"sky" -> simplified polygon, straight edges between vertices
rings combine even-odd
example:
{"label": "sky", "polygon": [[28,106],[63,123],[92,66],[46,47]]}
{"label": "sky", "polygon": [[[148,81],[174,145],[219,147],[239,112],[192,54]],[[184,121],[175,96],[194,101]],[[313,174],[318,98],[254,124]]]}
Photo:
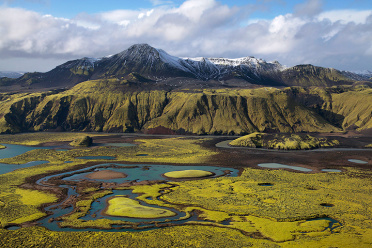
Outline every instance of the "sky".
{"label": "sky", "polygon": [[213,0],[80,0],[0,0],[0,71],[48,71],[69,60],[85,57],[93,57],[97,58],[118,53],[137,43],[146,43],[156,48],[162,49],[172,55],[182,57],[220,57],[235,58],[251,56],[269,61],[279,61],[282,65],[291,66],[302,64],[310,64],[342,70],[359,71],[372,70],[372,0],[223,0],[219,1]]}

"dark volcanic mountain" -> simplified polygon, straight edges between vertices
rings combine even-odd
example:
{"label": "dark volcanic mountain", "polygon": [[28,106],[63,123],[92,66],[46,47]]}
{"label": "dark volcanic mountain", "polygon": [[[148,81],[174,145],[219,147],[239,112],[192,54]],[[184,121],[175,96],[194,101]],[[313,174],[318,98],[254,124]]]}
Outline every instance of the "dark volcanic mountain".
{"label": "dark volcanic mountain", "polygon": [[23,90],[69,88],[83,81],[98,79],[110,79],[129,80],[137,74],[137,82],[153,82],[146,87],[155,87],[159,89],[190,88],[235,87],[249,88],[255,85],[262,86],[329,86],[345,84],[351,85],[357,81],[369,79],[350,72],[343,72],[333,69],[317,67],[310,65],[301,65],[290,68],[286,68],[278,62],[269,62],[251,57],[235,59],[217,58],[209,58],[185,59],[172,56],[160,49],[156,49],[146,44],[137,44],[118,54],[98,59],[84,58],[67,62],[46,73],[27,73],[18,79],[0,78],[0,86],[3,86],[3,90]]}

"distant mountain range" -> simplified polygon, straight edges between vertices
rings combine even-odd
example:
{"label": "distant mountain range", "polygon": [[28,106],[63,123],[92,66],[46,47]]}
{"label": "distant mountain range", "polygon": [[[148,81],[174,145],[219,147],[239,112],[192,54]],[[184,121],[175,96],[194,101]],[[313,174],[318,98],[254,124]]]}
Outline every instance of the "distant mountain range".
{"label": "distant mountain range", "polygon": [[24,75],[26,73],[22,72],[6,71],[0,71],[0,78],[6,77],[9,78],[18,78]]}
{"label": "distant mountain range", "polygon": [[5,78],[0,79],[0,86],[6,90],[27,90],[69,88],[84,81],[102,79],[115,79],[134,82],[141,89],[141,83],[146,82],[146,86],[153,89],[167,89],[239,87],[247,88],[261,86],[272,86],[276,87],[287,86],[321,86],[350,85],[361,82],[372,82],[372,73],[357,73],[342,71],[310,65],[300,65],[288,68],[277,62],[269,62],[251,57],[246,57],[237,59],[215,58],[180,58],[172,56],[160,49],[154,48],[146,44],[137,44],[120,53],[98,59],[92,58],[85,58],[69,61],[46,73],[27,73],[18,78],[14,75],[9,75]]}

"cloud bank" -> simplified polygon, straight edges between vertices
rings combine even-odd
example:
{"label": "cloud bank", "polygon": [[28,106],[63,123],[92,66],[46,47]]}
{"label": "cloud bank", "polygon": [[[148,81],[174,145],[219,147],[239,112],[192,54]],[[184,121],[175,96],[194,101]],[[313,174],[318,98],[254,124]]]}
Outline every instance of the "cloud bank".
{"label": "cloud bank", "polygon": [[[136,43],[147,43],[155,47],[163,49],[175,56],[231,57],[255,56],[268,60],[276,60],[289,66],[306,63],[346,70],[372,70],[372,11],[342,10],[322,11],[322,2],[318,0],[309,0],[298,5],[293,13],[278,16],[270,20],[250,20],[249,15],[263,7],[258,4],[241,7],[230,7],[213,0],[187,0],[179,8],[171,5],[158,5],[169,1],[154,1],[154,8],[145,10],[118,10],[90,15],[83,13],[71,19],[65,19],[17,8],[0,7],[0,71],[9,61],[21,63],[33,59],[55,61],[84,57],[99,57],[117,53]],[[34,63],[34,70],[52,70],[50,63],[45,65]]]}

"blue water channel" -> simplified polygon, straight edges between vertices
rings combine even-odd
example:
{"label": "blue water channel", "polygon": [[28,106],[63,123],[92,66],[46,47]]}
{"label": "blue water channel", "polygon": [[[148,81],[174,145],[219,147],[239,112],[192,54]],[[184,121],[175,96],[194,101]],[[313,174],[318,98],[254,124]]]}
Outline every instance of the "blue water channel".
{"label": "blue water channel", "polygon": [[[156,221],[163,224],[182,224],[191,221],[202,221],[197,219],[197,214],[189,218],[181,221],[180,218],[185,217],[186,213],[178,211],[172,208],[160,207],[155,205],[151,205],[136,199],[138,195],[132,193],[132,190],[113,190],[113,193],[96,200],[91,204],[91,208],[87,215],[79,219],[84,220],[93,220],[103,218],[113,220],[119,220],[134,223],[141,223],[141,227],[146,227],[146,230],[156,228],[152,222]],[[136,165],[109,163],[104,163],[71,172],[66,172],[48,176],[38,180],[36,183],[41,185],[48,180],[54,177],[66,176],[62,180],[69,181],[80,181],[84,179],[93,181],[123,183],[131,181],[157,180],[170,181],[170,179],[163,177],[162,174],[172,171],[181,170],[191,170],[200,169],[213,172],[215,175],[210,178],[226,175],[237,177],[239,170],[231,168],[208,166],[184,166],[162,165],[150,165],[146,164]],[[132,199],[139,201],[141,205],[165,209],[175,212],[176,216],[170,217],[153,219],[131,218],[110,216],[106,216],[103,212],[107,204],[106,202],[108,198],[117,196],[124,195]],[[42,226],[54,231],[102,231],[101,229],[87,228],[82,229],[70,228],[60,228],[57,221],[49,221],[51,218],[56,219],[73,211],[72,207],[63,209],[57,207],[64,202],[45,208],[45,210],[53,214],[39,221]],[[86,177],[90,172],[106,170],[116,171],[124,173],[129,176],[125,178],[101,180],[102,179],[90,179]],[[73,186],[65,185],[58,185],[68,190],[68,197],[78,195]],[[138,231],[138,229],[130,228],[121,229],[118,225],[117,229],[103,230],[105,231],[116,232],[125,230],[128,231]],[[227,170],[230,172],[226,174]]]}
{"label": "blue water channel", "polygon": [[[59,147],[48,146],[50,147],[32,147],[20,145],[4,144],[0,144],[6,146],[6,148],[4,149],[0,149],[0,159],[9,158],[11,158],[22,154],[32,150],[39,149],[55,149]],[[18,164],[8,164],[0,163],[0,174],[4,174],[13,171],[17,169],[25,168],[45,163],[48,163],[48,161],[32,161],[32,162],[16,165]]]}

